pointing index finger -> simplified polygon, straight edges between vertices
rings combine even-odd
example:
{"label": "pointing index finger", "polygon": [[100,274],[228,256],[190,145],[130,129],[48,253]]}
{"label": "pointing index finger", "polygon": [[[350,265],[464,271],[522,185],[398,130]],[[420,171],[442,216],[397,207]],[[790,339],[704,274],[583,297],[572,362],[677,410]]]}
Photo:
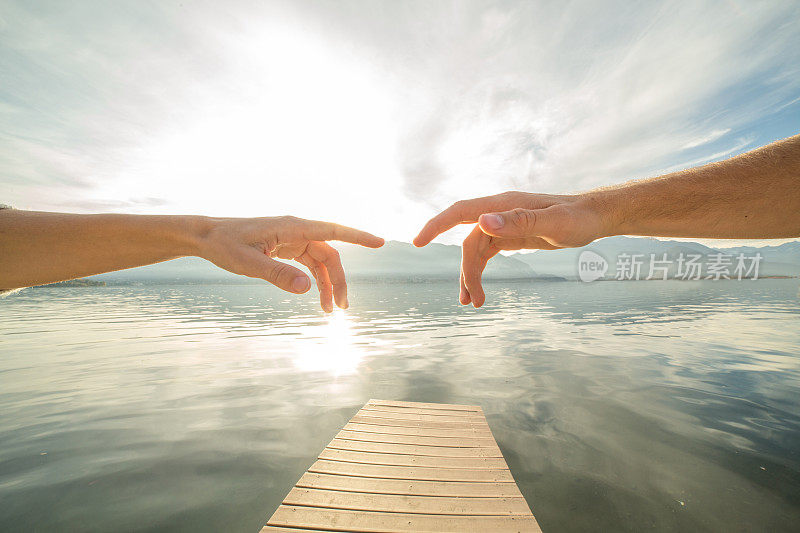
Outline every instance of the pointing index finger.
{"label": "pointing index finger", "polygon": [[415,246],[421,247],[426,245],[439,235],[460,224],[473,223],[477,222],[479,216],[484,213],[496,211],[503,208],[508,203],[508,199],[503,195],[491,196],[459,201],[455,203],[429,220],[413,241]]}
{"label": "pointing index finger", "polygon": [[303,229],[303,237],[308,240],[319,241],[326,241],[333,240],[355,244],[371,248],[378,248],[384,245],[384,239],[371,234],[367,232],[338,224],[328,222],[314,221],[306,221],[306,225]]}

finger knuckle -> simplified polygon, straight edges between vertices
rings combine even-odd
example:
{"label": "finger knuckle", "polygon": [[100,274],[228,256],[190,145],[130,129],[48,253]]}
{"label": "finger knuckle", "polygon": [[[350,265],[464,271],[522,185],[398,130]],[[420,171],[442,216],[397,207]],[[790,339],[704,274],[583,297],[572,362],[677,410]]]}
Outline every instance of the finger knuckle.
{"label": "finger knuckle", "polygon": [[462,242],[462,256],[466,255],[476,250],[479,244],[479,236],[470,235]]}
{"label": "finger knuckle", "polygon": [[274,267],[272,271],[273,277],[277,280],[287,280],[291,277],[292,273],[292,269],[284,263],[276,261],[276,265]]}
{"label": "finger knuckle", "polygon": [[534,225],[535,221],[535,214],[531,211],[521,208],[517,208],[513,210],[512,209],[510,217],[513,224],[519,227],[530,227]]}
{"label": "finger knuckle", "polygon": [[504,199],[510,202],[518,204],[525,201],[529,194],[522,191],[512,190],[504,193]]}
{"label": "finger knuckle", "polygon": [[280,217],[280,221],[289,224],[298,222],[300,220],[296,217],[291,215],[284,215]]}

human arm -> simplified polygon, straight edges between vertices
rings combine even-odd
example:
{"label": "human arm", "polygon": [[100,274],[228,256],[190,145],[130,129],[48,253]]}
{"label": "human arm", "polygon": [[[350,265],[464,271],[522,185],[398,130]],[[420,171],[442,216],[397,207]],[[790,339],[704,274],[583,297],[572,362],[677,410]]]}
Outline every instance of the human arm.
{"label": "human arm", "polygon": [[0,288],[7,289],[37,285],[151,264],[185,256],[198,256],[234,273],[265,280],[289,292],[304,293],[311,287],[309,277],[298,269],[272,258],[293,259],[308,267],[317,280],[322,308],[331,312],[333,299],[339,307],[348,307],[346,283],[338,252],[325,241],[336,240],[377,248],[383,244],[383,240],[366,232],[331,223],[305,220],[293,217],[237,218],[215,218],[196,216],[180,216],[105,214],[88,215],[8,210],[0,211]]}
{"label": "human arm", "polygon": [[479,223],[464,241],[461,275],[461,302],[479,307],[485,300],[480,278],[488,260],[502,250],[549,249],[583,246],[598,238],[616,235],[631,235],[696,238],[788,238],[800,236],[800,134],[722,161],[650,179],[629,182],[619,186],[599,189],[576,195],[548,195],[514,192],[458,202],[429,221],[413,242],[418,246],[424,246],[441,233],[461,223]]}

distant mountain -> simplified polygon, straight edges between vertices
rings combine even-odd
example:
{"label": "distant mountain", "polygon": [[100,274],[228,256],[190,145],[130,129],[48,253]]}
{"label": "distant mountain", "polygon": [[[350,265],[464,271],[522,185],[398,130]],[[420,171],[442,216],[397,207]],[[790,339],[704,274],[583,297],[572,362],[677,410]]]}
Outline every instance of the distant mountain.
{"label": "distant mountain", "polygon": [[[389,241],[380,250],[372,250],[354,246],[344,246],[340,248],[342,260],[346,269],[353,278],[412,278],[457,279],[461,260],[461,246],[447,245],[433,243],[423,248],[417,248],[410,244],[396,241]],[[493,279],[537,278],[537,274],[529,265],[515,257],[505,256],[498,256],[489,263],[485,273],[485,278]]]}
{"label": "distant mountain", "polygon": [[205,282],[222,283],[234,283],[247,282],[250,278],[233,274],[217,267],[211,263],[202,259],[194,257],[187,257],[150,265],[93,276],[91,279],[102,280],[109,284],[130,283],[201,283]]}
{"label": "distant mountain", "polygon": [[800,265],[800,241],[795,241],[773,246],[766,246],[757,248],[749,247],[738,247],[725,249],[726,252],[735,253],[753,253],[757,250],[763,256],[766,261],[778,263]]}
{"label": "distant mountain", "polygon": [[[423,248],[417,248],[410,244],[390,240],[382,248],[375,250],[349,245],[338,246],[348,279],[458,279],[461,256],[460,246],[432,244]],[[204,260],[197,258],[183,258],[133,269],[103,274],[92,278],[113,283],[147,282],[152,283],[191,283],[214,282],[233,283],[257,281],[225,271]],[[539,277],[529,265],[515,257],[499,256],[490,262],[485,274],[486,279],[533,279]]]}
{"label": "distant mountain", "polygon": [[668,277],[673,277],[676,269],[676,259],[681,255],[700,254],[703,258],[703,262],[707,264],[709,255],[722,253],[736,257],[740,254],[751,257],[760,252],[762,258],[759,268],[759,276],[800,276],[800,240],[777,246],[759,247],[743,247],[716,249],[698,243],[635,237],[618,236],[598,240],[584,247],[529,253],[518,253],[511,256],[530,265],[541,275],[553,275],[576,280],[578,273],[578,259],[583,251],[590,250],[602,256],[610,265],[605,278],[613,278],[617,271],[619,257],[623,254],[640,254],[642,279],[649,274],[651,254],[655,254],[656,261],[663,259],[663,255],[667,253],[667,260],[674,263],[668,270]]}
{"label": "distant mountain", "polygon": [[[484,275],[485,279],[528,279],[543,280],[576,279],[578,258],[583,250],[590,250],[602,256],[610,264],[605,278],[613,278],[616,272],[618,255],[625,253],[642,255],[642,279],[649,273],[650,253],[655,254],[659,260],[665,252],[669,258],[675,258],[680,254],[699,254],[705,257],[716,253],[753,255],[758,252],[763,256],[759,276],[800,276],[800,242],[759,248],[743,247],[718,250],[693,242],[664,241],[650,238],[613,237],[599,240],[583,248],[498,255],[490,261]],[[393,279],[397,280],[458,279],[462,248],[453,245],[431,244],[423,248],[417,248],[408,243],[389,241],[382,249],[374,250],[348,245],[339,245],[343,263],[349,279]],[[243,283],[259,281],[227,272],[200,258],[183,258],[154,265],[100,275],[92,278],[110,283]],[[669,269],[669,276],[673,277],[675,268]]]}

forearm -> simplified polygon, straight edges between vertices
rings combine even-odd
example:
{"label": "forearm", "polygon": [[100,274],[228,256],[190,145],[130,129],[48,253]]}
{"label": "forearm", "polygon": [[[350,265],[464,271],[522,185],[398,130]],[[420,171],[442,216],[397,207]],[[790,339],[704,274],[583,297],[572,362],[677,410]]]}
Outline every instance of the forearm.
{"label": "forearm", "polygon": [[204,217],[101,214],[85,215],[4,210],[0,214],[0,289],[6,289],[37,285],[155,263],[197,253],[197,245],[205,224]]}
{"label": "forearm", "polygon": [[584,201],[593,205],[603,216],[606,235],[634,235],[701,238],[788,238],[800,236],[800,134],[726,160],[652,179],[633,182],[616,187],[593,191],[584,195]]}

